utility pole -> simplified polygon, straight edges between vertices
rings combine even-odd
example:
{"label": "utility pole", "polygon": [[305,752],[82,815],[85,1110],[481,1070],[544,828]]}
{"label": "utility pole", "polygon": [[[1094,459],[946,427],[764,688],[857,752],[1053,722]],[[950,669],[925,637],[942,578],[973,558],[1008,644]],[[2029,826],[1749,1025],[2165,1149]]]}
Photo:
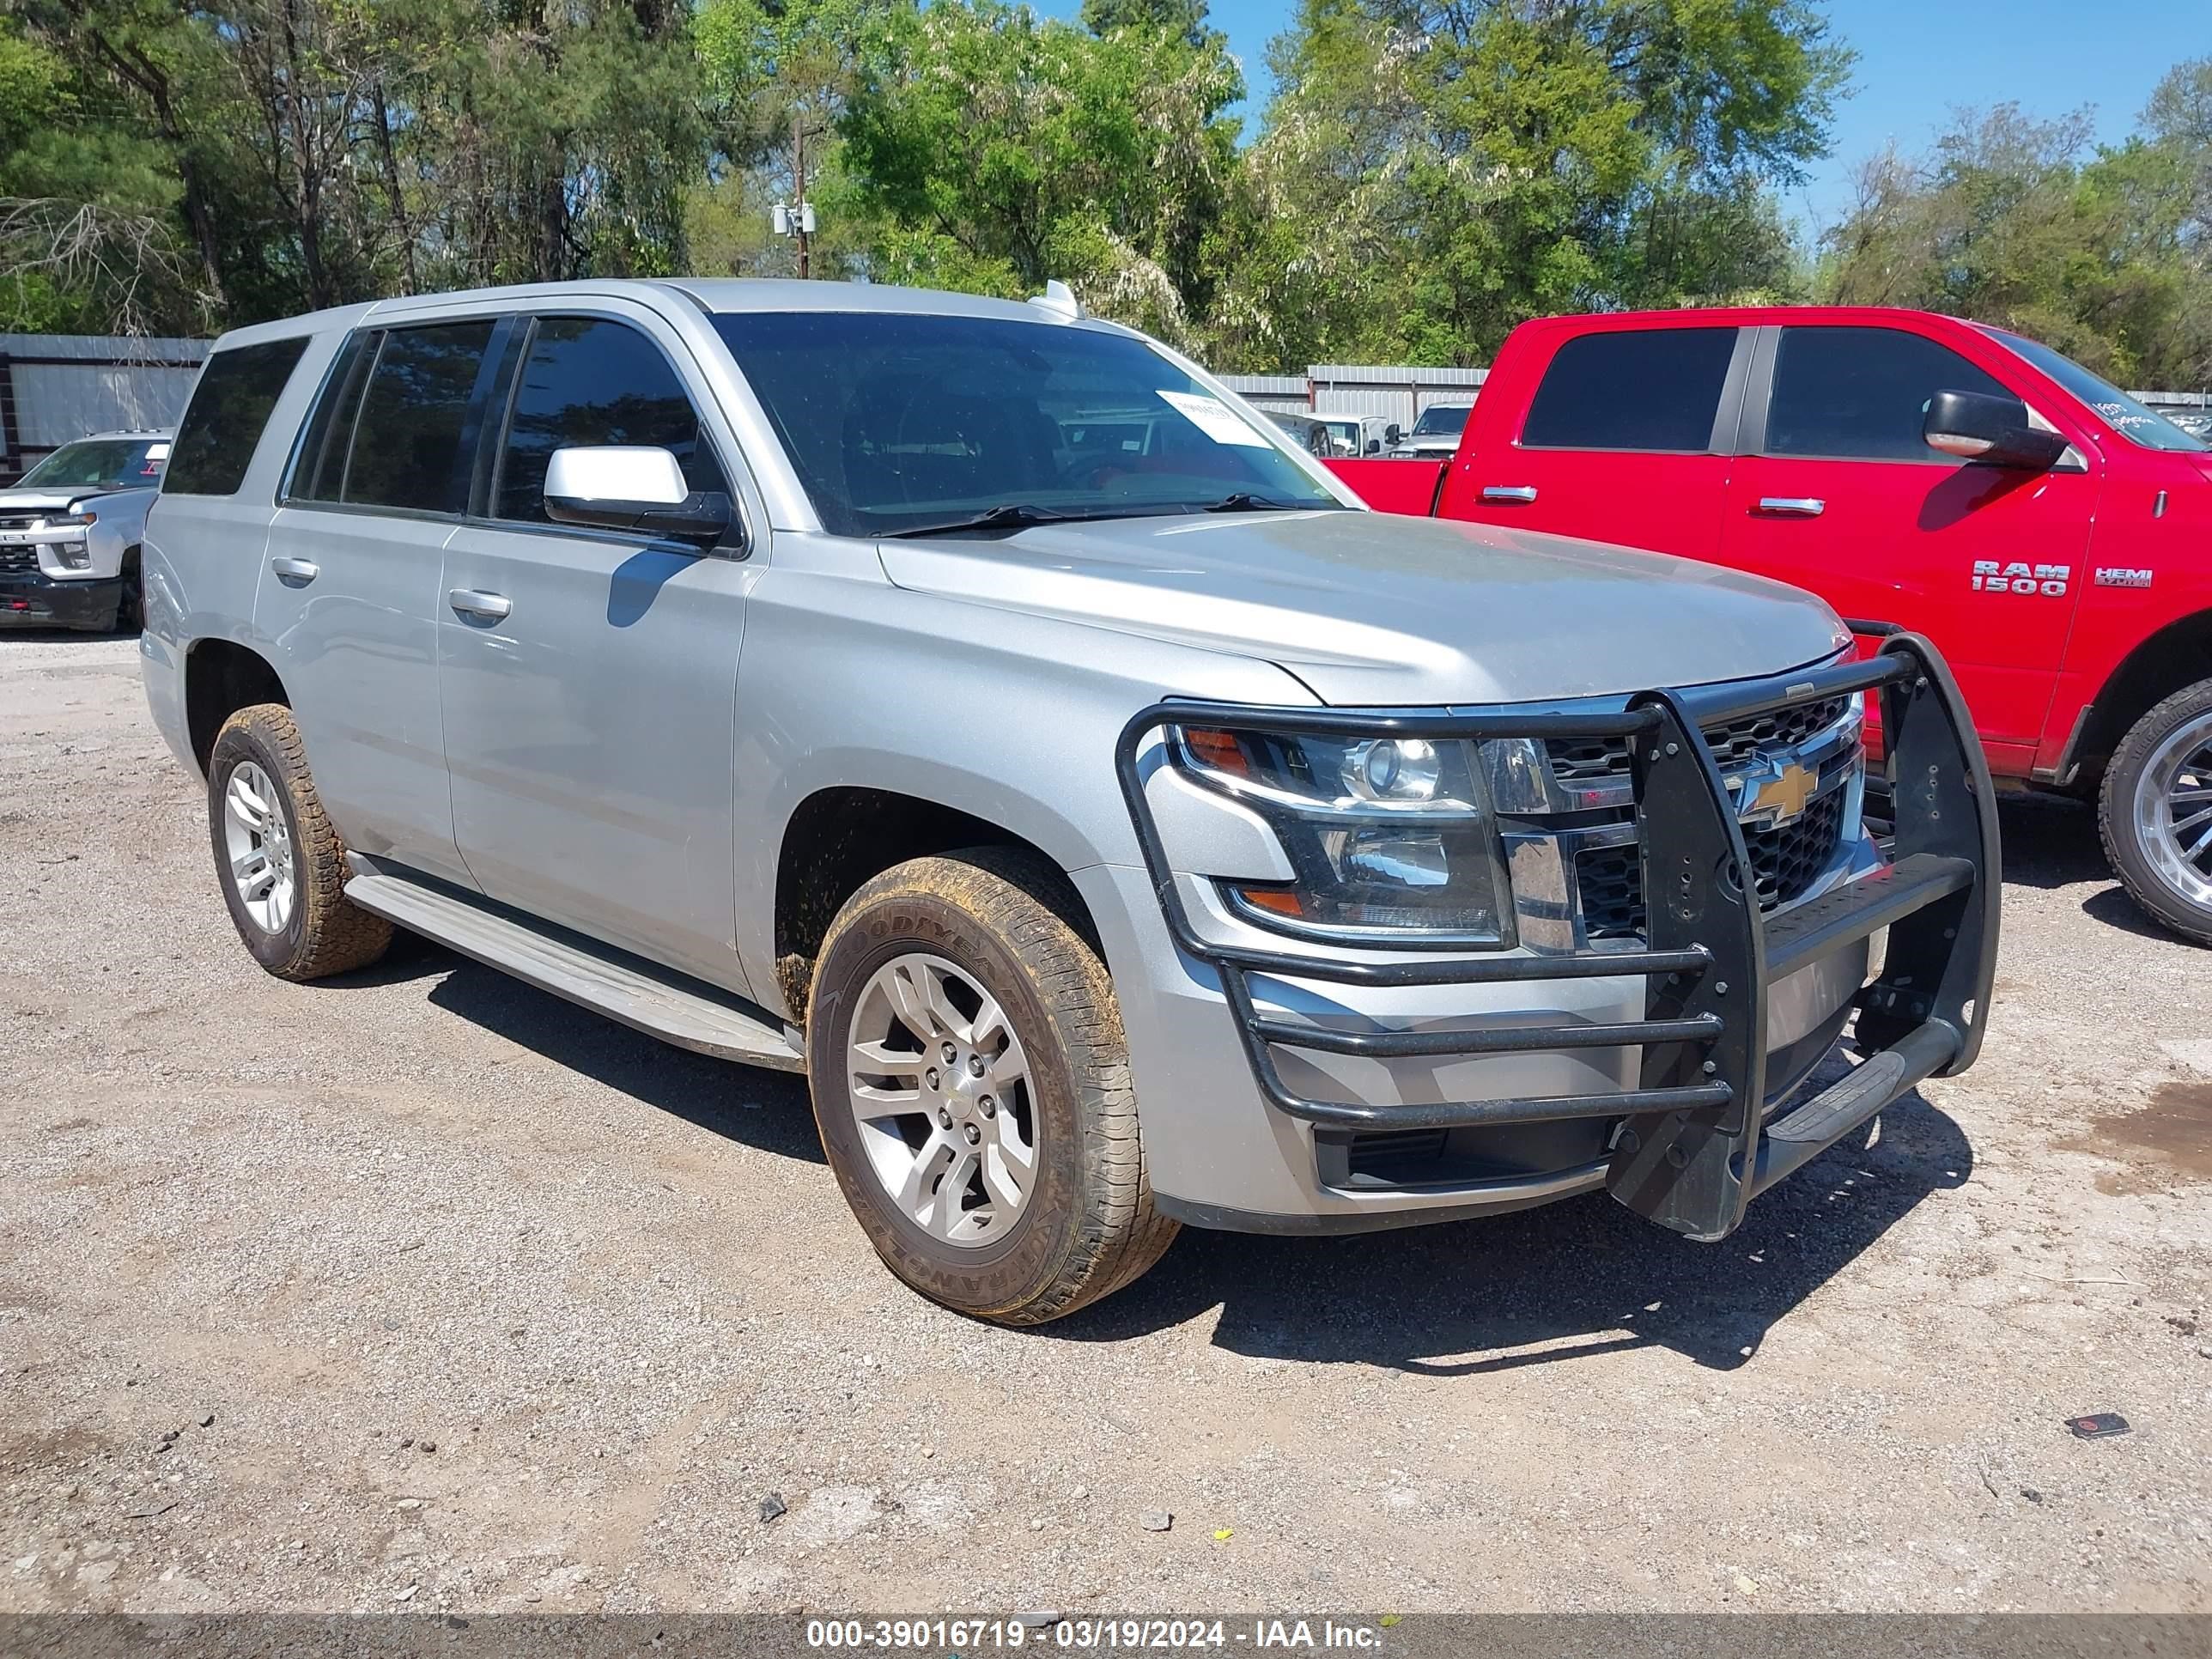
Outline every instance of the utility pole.
{"label": "utility pole", "polygon": [[805,221],[806,188],[805,155],[805,139],[807,132],[796,110],[793,116],[794,160],[794,185],[798,212],[794,221],[797,248],[797,276],[803,280],[809,278],[809,243]]}

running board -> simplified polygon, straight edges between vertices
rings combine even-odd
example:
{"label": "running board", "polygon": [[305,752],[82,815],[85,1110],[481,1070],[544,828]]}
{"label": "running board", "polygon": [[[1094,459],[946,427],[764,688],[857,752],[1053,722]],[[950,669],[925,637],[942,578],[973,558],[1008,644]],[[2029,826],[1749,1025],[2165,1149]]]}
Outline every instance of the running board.
{"label": "running board", "polygon": [[805,1068],[804,1051],[772,1017],[702,982],[686,980],[572,933],[532,923],[443,890],[373,869],[362,869],[343,889],[351,902],[490,967],[678,1047],[744,1064],[795,1073]]}

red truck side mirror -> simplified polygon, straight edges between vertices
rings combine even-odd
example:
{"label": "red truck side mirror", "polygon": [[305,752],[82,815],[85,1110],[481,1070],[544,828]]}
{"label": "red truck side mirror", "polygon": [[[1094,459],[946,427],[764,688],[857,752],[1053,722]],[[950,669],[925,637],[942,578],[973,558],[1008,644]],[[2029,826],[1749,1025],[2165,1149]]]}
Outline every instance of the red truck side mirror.
{"label": "red truck side mirror", "polygon": [[1993,465],[2038,470],[2051,468],[2063,456],[2069,446],[2063,435],[2033,426],[2026,403],[2014,397],[1943,389],[1931,398],[1923,423],[1924,442],[1942,453]]}

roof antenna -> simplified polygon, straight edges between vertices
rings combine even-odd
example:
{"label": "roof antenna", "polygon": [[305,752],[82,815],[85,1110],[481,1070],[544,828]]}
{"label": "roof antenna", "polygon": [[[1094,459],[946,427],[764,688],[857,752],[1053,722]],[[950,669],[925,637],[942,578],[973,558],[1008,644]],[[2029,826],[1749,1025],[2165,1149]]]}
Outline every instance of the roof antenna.
{"label": "roof antenna", "polygon": [[1085,314],[1081,305],[1065,282],[1054,279],[1047,281],[1043,294],[1029,299],[1028,304],[1063,320],[1073,321],[1082,319]]}

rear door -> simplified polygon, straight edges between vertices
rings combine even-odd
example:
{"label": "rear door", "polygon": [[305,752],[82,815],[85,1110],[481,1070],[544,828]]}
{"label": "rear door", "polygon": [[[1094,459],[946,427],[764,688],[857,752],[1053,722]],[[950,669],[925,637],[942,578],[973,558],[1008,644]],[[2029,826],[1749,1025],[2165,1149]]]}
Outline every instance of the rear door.
{"label": "rear door", "polygon": [[1723,494],[1730,469],[1742,380],[1749,367],[1746,331],[1733,326],[1607,327],[1566,336],[1547,363],[1517,429],[1501,445],[1478,444],[1455,467],[1472,475],[1448,484],[1454,515],[1694,558],[1711,559],[1719,549]]}
{"label": "rear door", "polygon": [[269,536],[257,605],[257,624],[279,653],[276,666],[293,700],[320,793],[354,849],[465,882],[453,832],[440,716],[436,639],[441,550],[463,516],[473,425],[482,409],[495,321],[471,319],[356,332],[335,360],[306,431]]}
{"label": "rear door", "polygon": [[708,430],[679,370],[687,348],[643,307],[611,300],[528,322],[503,421],[487,423],[495,447],[477,485],[481,511],[447,544],[437,602],[442,714],[457,840],[470,870],[488,896],[742,991],[734,951],[736,675],[746,599],[758,568],[736,548],[718,550],[549,521],[542,493],[549,457],[561,447],[632,444],[671,449],[694,490],[732,491],[728,436]]}
{"label": "rear door", "polygon": [[[1985,742],[2032,745],[2042,729],[2081,587],[2100,479],[2085,452],[2048,472],[1965,464],[1928,447],[1921,427],[1929,399],[1942,389],[2020,396],[1991,372],[1942,342],[1901,327],[1808,325],[1763,330],[1745,420],[1745,448],[1729,485],[1721,558],[1726,563],[1813,590],[1847,617],[1897,623],[1929,635],[1950,661]],[[2025,770],[2023,756],[1996,752],[1998,770]]]}

